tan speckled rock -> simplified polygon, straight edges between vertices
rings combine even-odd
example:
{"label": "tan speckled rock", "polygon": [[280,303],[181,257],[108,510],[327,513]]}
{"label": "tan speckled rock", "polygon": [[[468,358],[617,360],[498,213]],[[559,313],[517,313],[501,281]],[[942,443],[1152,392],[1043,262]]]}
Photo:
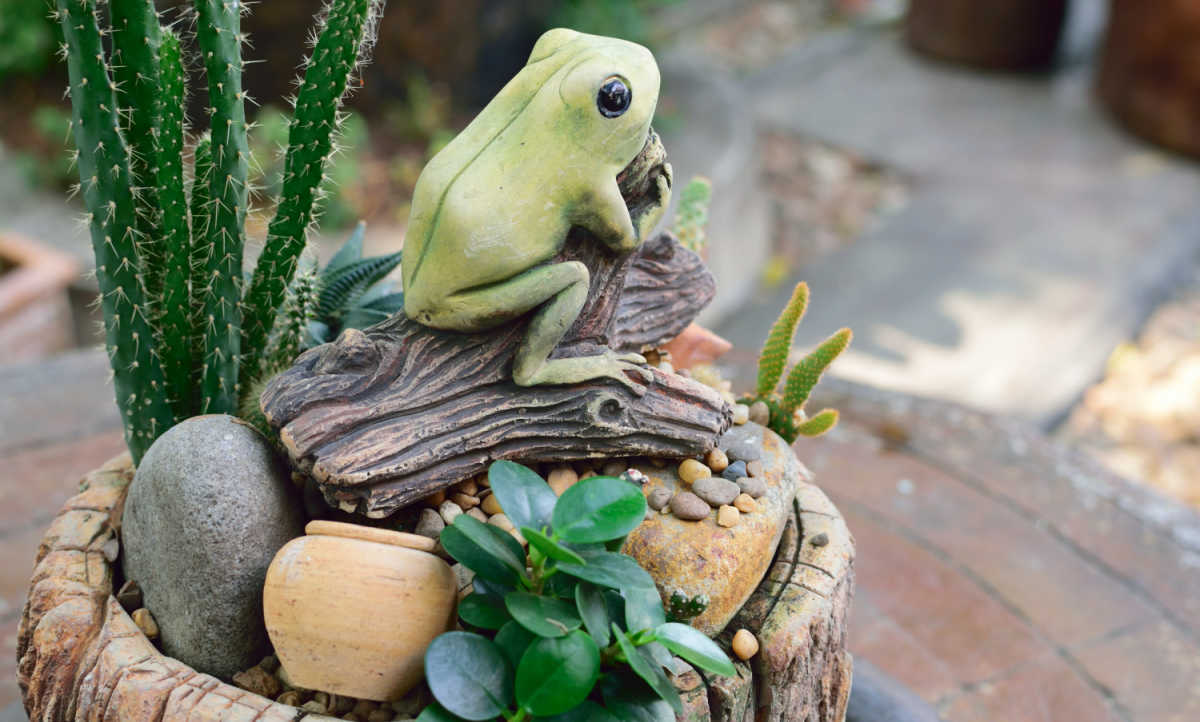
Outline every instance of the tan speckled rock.
{"label": "tan speckled rock", "polygon": [[[708,609],[693,621],[694,626],[709,635],[718,633],[740,608],[763,577],[772,559],[800,480],[798,462],[787,444],[772,432],[762,429],[762,458],[766,493],[756,502],[757,512],[743,516],[733,527],[719,527],[714,513],[698,521],[685,521],[672,514],[653,515],[630,534],[623,550],[636,558],[653,576],[662,593],[678,591],[689,597],[704,593],[711,600]],[[649,478],[646,488],[649,495],[659,488],[668,488],[674,493],[686,492],[687,485],[681,482],[674,468],[657,469],[650,465],[638,466]]]}

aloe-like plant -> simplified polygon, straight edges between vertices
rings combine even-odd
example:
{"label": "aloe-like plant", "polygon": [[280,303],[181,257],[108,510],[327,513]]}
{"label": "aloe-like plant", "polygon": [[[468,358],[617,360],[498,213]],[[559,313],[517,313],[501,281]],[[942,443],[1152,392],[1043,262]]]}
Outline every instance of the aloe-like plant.
{"label": "aloe-like plant", "polygon": [[672,230],[675,235],[683,246],[697,253],[702,253],[707,242],[706,231],[709,208],[712,196],[712,185],[710,180],[702,176],[696,176],[690,180],[680,193],[680,200]]}
{"label": "aloe-like plant", "polygon": [[194,144],[190,191],[187,184],[184,109],[187,80],[183,50],[173,29],[161,25],[153,0],[110,0],[108,28],[102,26],[98,0],[56,0],[55,18],[63,30],[81,194],[87,211],[117,402],[122,414],[127,444],[136,462],[154,439],[177,421],[198,413],[236,413],[239,401],[262,368],[265,348],[315,215],[320,189],[339,123],[339,109],[351,75],[368,46],[382,0],[330,0],[323,11],[295,102],[281,196],[263,254],[244,293],[242,262],[249,194],[243,69],[241,19],[247,4],[233,0],[193,0],[198,54],[207,79],[209,131]]}
{"label": "aloe-like plant", "polygon": [[558,497],[536,472],[513,462],[497,461],[488,469],[490,486],[504,512],[528,545],[528,551],[508,532],[462,513],[442,532],[441,545],[453,557],[475,573],[472,593],[461,600],[457,611],[465,630],[443,633],[432,642],[425,655],[425,674],[436,701],[422,712],[417,722],[502,719],[512,722],[535,719],[617,722],[621,720],[673,720],[684,711],[680,697],[663,668],[671,668],[673,653],[710,674],[734,675],[735,667],[720,646],[691,626],[668,620],[653,579],[632,557],[617,552],[627,535],[643,521],[647,506],[641,488],[620,478],[599,476],[581,480]]}
{"label": "aloe-like plant", "polygon": [[805,416],[803,408],[813,389],[826,369],[848,346],[852,338],[851,330],[843,327],[824,341],[791,368],[784,383],[782,395],[776,391],[788,360],[796,327],[806,311],[809,298],[809,289],[806,283],[800,282],[769,332],[758,361],[758,373],[755,394],[741,399],[745,403],[764,402],[769,410],[768,427],[790,443],[800,436],[817,436],[833,428],[838,419],[838,411],[826,408],[810,418]]}

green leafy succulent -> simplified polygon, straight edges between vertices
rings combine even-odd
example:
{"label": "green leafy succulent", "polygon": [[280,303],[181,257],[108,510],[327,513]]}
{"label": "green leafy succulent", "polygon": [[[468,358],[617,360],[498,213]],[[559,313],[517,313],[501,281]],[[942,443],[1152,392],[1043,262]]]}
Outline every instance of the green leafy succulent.
{"label": "green leafy succulent", "polygon": [[743,403],[764,402],[769,410],[768,427],[790,443],[800,436],[817,436],[833,428],[838,419],[838,411],[826,408],[812,417],[804,416],[803,407],[811,392],[828,366],[846,349],[853,336],[849,328],[843,328],[833,334],[792,367],[785,380],[782,395],[776,390],[788,360],[795,331],[806,310],[809,298],[807,283],[801,282],[794,289],[791,297],[770,330],[759,358],[757,383],[755,394],[742,399]]}
{"label": "green leafy succulent", "polygon": [[673,720],[682,710],[681,698],[664,670],[675,654],[707,672],[734,675],[733,663],[716,643],[690,626],[668,621],[652,577],[631,557],[613,551],[644,518],[647,504],[639,487],[616,477],[592,477],[576,483],[558,498],[545,481],[527,467],[501,460],[488,470],[491,490],[528,545],[528,554],[512,534],[463,514],[441,533],[445,551],[475,573],[474,591],[459,604],[459,617],[467,631],[448,632],[435,639],[425,655],[426,676],[436,701],[422,712],[417,722],[503,719],[512,722],[534,718],[568,721]]}

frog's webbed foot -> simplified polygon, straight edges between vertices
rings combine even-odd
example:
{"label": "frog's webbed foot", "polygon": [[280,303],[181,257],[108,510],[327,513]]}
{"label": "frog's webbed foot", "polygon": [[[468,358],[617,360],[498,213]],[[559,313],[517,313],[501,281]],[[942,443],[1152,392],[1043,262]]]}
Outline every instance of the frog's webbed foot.
{"label": "frog's webbed foot", "polygon": [[[520,386],[574,384],[601,378],[607,378],[620,382],[636,395],[641,396],[645,394],[648,386],[653,380],[653,372],[646,366],[644,357],[634,353],[617,354],[609,349],[599,355],[548,360],[531,370],[519,362],[514,368],[513,380]],[[630,378],[631,373],[637,380]]]}

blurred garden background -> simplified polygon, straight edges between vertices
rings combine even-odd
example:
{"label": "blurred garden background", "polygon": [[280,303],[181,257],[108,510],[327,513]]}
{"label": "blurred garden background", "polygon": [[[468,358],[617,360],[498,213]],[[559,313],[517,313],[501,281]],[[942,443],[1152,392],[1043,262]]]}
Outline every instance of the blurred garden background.
{"label": "blurred garden background", "polygon": [[[800,452],[844,514],[859,542],[859,591],[850,650],[904,683],[947,719],[1200,720],[1200,202],[1200,10],[1186,0],[977,3],[891,0],[390,0],[372,60],[352,98],[312,254],[328,259],[359,219],[367,221],[367,254],[395,251],[403,242],[411,190],[422,167],[521,66],[539,33],[557,26],[637,40],[654,50],[664,76],[656,124],[680,181],[700,174],[713,180],[708,259],[719,281],[718,299],[701,320],[735,345],[717,366],[745,389],[764,333],[799,279],[811,284],[813,303],[799,334],[801,350],[845,325],[855,331],[855,342],[831,372],[840,379],[825,398],[846,410],[846,423],[827,440],[801,442]],[[0,459],[0,720],[21,719],[13,666],[16,628],[38,539],[79,475],[121,450],[120,430],[99,337],[90,244],[73,198],[65,66],[56,59],[57,29],[39,0],[0,0]],[[317,0],[255,3],[246,20],[253,181],[262,191],[247,251],[263,238],[287,138],[287,100]],[[205,126],[204,98],[192,97],[187,112],[194,131]],[[1025,26],[1012,19],[1022,6],[1035,6]],[[158,7],[171,18],[181,3],[160,0]]]}

